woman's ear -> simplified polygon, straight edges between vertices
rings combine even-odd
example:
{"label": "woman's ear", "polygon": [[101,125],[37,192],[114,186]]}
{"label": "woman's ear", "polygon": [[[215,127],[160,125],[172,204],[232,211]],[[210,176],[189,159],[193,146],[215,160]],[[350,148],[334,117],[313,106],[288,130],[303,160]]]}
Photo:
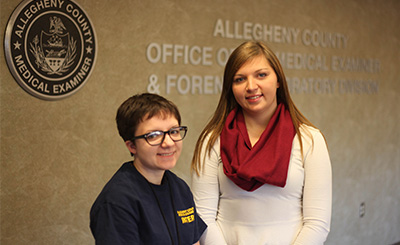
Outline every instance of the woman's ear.
{"label": "woman's ear", "polygon": [[137,151],[136,152],[136,147],[134,143],[132,141],[128,140],[129,141],[125,141],[125,143],[129,151],[134,155],[135,155]]}

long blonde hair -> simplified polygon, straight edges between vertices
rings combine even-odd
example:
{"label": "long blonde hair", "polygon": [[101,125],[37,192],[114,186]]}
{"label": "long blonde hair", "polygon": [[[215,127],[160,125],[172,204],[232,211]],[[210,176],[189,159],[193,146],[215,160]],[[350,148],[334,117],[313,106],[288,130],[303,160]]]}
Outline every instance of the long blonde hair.
{"label": "long blonde hair", "polygon": [[203,145],[207,137],[210,136],[206,146],[206,153],[210,154],[212,148],[222,131],[227,117],[231,110],[238,106],[233,94],[232,89],[233,78],[236,73],[244,63],[253,58],[260,55],[264,55],[268,62],[274,70],[277,76],[279,87],[277,90],[277,103],[284,103],[289,112],[296,132],[300,141],[301,153],[303,148],[300,129],[300,125],[304,124],[316,128],[297,108],[291,99],[286,79],[281,65],[277,57],[269,47],[260,42],[249,41],[243,43],[234,50],[230,56],[225,67],[224,75],[223,86],[219,102],[213,116],[200,134],[196,144],[191,166],[191,170],[196,172],[198,175],[201,170],[201,153]]}

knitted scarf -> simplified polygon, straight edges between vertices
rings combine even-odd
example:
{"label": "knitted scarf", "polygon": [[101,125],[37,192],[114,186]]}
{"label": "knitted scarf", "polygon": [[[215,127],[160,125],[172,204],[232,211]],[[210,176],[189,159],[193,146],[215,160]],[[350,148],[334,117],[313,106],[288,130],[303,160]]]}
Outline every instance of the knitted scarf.
{"label": "knitted scarf", "polygon": [[245,123],[243,113],[240,109],[236,108],[229,113],[220,137],[221,154],[221,158],[226,176],[241,188],[247,191],[254,191],[264,184],[268,184],[283,187],[286,185],[287,175],[293,139],[296,133],[288,110],[285,108],[284,104],[280,103],[261,136],[256,144],[252,147],[250,142]]}

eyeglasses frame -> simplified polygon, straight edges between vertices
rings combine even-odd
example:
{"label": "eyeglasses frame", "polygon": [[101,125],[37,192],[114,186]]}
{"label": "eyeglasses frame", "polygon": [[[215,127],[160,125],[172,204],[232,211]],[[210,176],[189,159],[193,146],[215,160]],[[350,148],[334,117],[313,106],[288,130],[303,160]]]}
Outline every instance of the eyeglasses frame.
{"label": "eyeglasses frame", "polygon": [[[185,137],[187,133],[188,129],[188,127],[186,126],[178,126],[180,127],[175,127],[165,131],[158,130],[154,131],[138,136],[133,137],[130,141],[133,142],[134,140],[144,138],[149,145],[152,146],[156,146],[161,145],[164,141],[167,133],[169,135],[172,141],[177,142],[182,141]],[[152,133],[154,133],[155,132],[161,132],[163,133],[163,137],[160,143],[158,144],[152,144],[148,141],[147,137]],[[176,130],[179,129],[179,131],[184,130],[184,134],[180,140],[173,140],[170,134],[172,130]]]}

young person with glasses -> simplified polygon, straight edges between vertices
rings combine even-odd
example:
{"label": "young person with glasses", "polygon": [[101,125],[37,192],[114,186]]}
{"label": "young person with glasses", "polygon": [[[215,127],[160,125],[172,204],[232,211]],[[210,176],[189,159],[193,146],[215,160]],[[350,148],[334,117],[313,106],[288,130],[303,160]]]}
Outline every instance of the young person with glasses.
{"label": "young person with glasses", "polygon": [[133,96],[128,99],[119,107],[116,118],[118,130],[134,160],[123,164],[105,186],[97,198],[90,211],[90,227],[97,244],[199,244],[200,237],[206,228],[206,225],[197,214],[191,191],[185,182],[170,171],[175,165],[181,153],[183,140],[187,131],[187,126],[181,126],[181,119],[179,111],[173,103],[158,95],[146,93]]}

